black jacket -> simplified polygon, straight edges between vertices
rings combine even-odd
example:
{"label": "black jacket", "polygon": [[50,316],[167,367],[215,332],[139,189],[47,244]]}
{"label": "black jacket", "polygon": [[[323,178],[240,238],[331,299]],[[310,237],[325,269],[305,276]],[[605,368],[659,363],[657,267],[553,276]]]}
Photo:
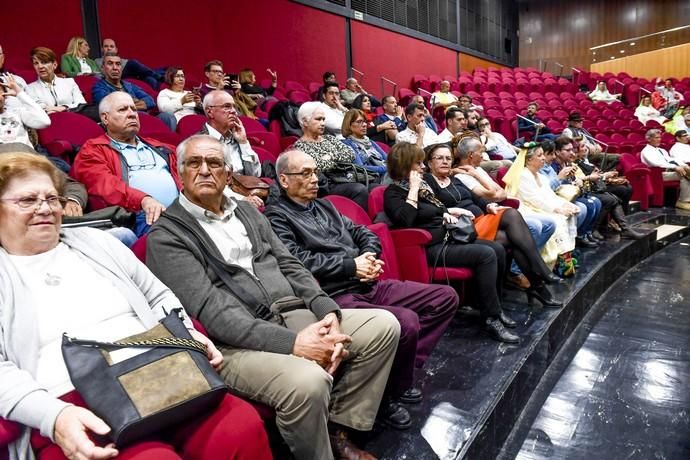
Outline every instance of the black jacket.
{"label": "black jacket", "polygon": [[356,225],[346,217],[342,216],[328,200],[317,199],[306,207],[294,202],[281,193],[280,198],[273,204],[266,207],[265,214],[275,232],[291,253],[300,260],[319,282],[323,290],[330,295],[359,290],[363,285],[356,277],[356,267],[354,258],[365,252],[373,252],[380,256],[381,246],[377,236],[364,226]]}

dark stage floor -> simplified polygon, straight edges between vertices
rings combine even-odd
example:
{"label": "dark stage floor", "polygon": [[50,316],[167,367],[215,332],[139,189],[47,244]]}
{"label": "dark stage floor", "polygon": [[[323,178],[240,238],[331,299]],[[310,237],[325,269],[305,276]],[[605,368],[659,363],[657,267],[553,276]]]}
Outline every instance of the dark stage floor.
{"label": "dark stage floor", "polygon": [[[408,406],[413,416],[413,426],[407,432],[378,427],[363,446],[381,459],[474,459],[514,458],[518,453],[525,458],[690,458],[687,444],[676,436],[671,447],[662,449],[676,430],[684,428],[690,440],[690,396],[688,390],[690,323],[690,308],[690,247],[674,243],[644,264],[637,265],[663,245],[656,242],[655,226],[661,223],[687,223],[687,218],[668,210],[638,214],[636,222],[651,221],[642,227],[652,232],[647,239],[635,242],[612,240],[602,247],[582,252],[582,267],[576,277],[556,287],[553,292],[568,303],[562,311],[527,305],[525,293],[508,290],[503,305],[520,324],[516,332],[523,338],[518,345],[499,344],[481,332],[476,316],[458,314],[417,379],[425,397],[421,404]],[[556,387],[566,395],[543,406],[548,413],[530,429],[547,396],[583,341],[583,358],[576,358],[572,366],[588,369],[588,374],[570,377],[570,368]],[[602,313],[586,327],[593,305],[609,305],[610,312]],[[561,366],[550,385],[543,388],[545,379],[560,360]],[[602,315],[607,318],[586,343],[588,333]],[[621,288],[599,299],[621,276]],[[632,457],[616,456],[628,442],[631,447],[627,452]],[[526,407],[540,398],[538,405],[525,418]],[[582,339],[577,343],[571,344],[576,328]],[[625,415],[626,404],[638,412]],[[669,456],[644,455],[653,452],[666,452]],[[503,446],[507,437],[512,443],[512,450]],[[604,441],[609,439],[613,444],[604,448]],[[575,449],[572,457],[567,452],[570,447]]]}
{"label": "dark stage floor", "polygon": [[517,459],[591,459],[595,458],[628,459],[690,459],[690,237],[669,246],[633,268],[598,301],[605,311],[546,400],[517,455]]}

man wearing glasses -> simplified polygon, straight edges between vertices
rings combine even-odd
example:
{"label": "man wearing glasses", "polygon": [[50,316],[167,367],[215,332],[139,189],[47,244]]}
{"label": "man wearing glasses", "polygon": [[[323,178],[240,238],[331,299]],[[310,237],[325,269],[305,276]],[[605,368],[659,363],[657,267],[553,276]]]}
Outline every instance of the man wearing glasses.
{"label": "man wearing glasses", "polygon": [[183,192],[152,229],[147,241],[147,264],[154,274],[174,291],[189,313],[203,324],[223,354],[224,360],[218,371],[235,393],[275,408],[277,428],[297,459],[321,459],[346,458],[373,459],[370,455],[354,446],[348,439],[348,429],[370,430],[390,371],[399,337],[399,324],[389,312],[374,309],[342,310],[320,287],[309,271],[290,253],[273,232],[267,218],[245,202],[237,201],[226,193],[226,183],[232,171],[231,161],[218,141],[208,136],[196,135],[182,142],[178,148]]}
{"label": "man wearing glasses", "polygon": [[317,199],[318,181],[313,158],[297,149],[280,154],[276,164],[281,193],[279,199],[267,206],[265,213],[274,231],[293,255],[297,257],[314,276],[323,290],[331,296],[342,308],[382,308],[394,314],[401,324],[401,336],[388,387],[388,399],[382,403],[379,415],[381,421],[397,429],[409,428],[411,421],[409,413],[399,402],[413,404],[422,401],[422,392],[414,387],[414,369],[421,369],[456,312],[459,298],[452,287],[380,278],[385,269],[381,256],[381,244],[377,236],[365,226],[357,225],[339,213],[328,200]]}
{"label": "man wearing glasses", "polygon": [[129,94],[120,91],[111,93],[104,97],[99,105],[101,121],[106,130],[106,134],[87,141],[79,151],[72,168],[72,175],[87,187],[91,207],[120,206],[137,214],[135,232],[139,236],[145,234],[165,209],[177,198],[181,185],[176,166],[176,156],[174,147],[151,138],[142,138],[137,135],[140,128],[137,107]]}

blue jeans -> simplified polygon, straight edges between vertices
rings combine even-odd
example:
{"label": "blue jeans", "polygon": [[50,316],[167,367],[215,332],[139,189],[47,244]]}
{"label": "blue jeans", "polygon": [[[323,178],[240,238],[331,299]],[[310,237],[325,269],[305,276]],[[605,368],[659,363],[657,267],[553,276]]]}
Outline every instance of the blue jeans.
{"label": "blue jeans", "polygon": [[106,231],[119,240],[128,247],[131,247],[137,239],[136,234],[131,230],[125,227],[116,227],[106,230]]}
{"label": "blue jeans", "polygon": [[[532,215],[523,217],[538,249],[541,249],[551,237],[555,231],[556,227],[556,221],[552,218],[546,215]],[[521,274],[521,271],[513,259],[510,272],[515,275]]]}
{"label": "blue jeans", "polygon": [[169,127],[172,132],[176,132],[177,121],[174,115],[170,113],[165,112],[161,112],[157,115],[157,119],[158,118],[162,121]]}
{"label": "blue jeans", "polygon": [[136,220],[134,230],[136,237],[140,237],[148,233],[151,226],[147,224],[146,219],[146,215],[145,211],[141,210],[136,215]]}
{"label": "blue jeans", "polygon": [[577,216],[577,232],[578,236],[583,236],[592,231],[592,226],[601,209],[601,202],[598,198],[591,196],[578,197],[574,203],[580,208],[580,212]]}
{"label": "blue jeans", "polygon": [[134,59],[128,59],[124,69],[122,71],[122,78],[133,78],[144,81],[148,84],[156,91],[159,87],[160,83],[155,72],[145,65]]}

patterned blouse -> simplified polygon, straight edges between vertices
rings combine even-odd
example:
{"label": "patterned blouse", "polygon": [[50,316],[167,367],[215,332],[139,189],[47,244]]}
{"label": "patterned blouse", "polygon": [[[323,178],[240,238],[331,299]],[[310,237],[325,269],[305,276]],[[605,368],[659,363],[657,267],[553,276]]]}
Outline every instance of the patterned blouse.
{"label": "patterned blouse", "polygon": [[315,161],[318,168],[323,172],[329,171],[338,163],[353,163],[355,158],[354,151],[332,135],[323,135],[321,141],[317,142],[310,142],[300,139],[294,144],[293,148],[301,151],[312,157]]}

